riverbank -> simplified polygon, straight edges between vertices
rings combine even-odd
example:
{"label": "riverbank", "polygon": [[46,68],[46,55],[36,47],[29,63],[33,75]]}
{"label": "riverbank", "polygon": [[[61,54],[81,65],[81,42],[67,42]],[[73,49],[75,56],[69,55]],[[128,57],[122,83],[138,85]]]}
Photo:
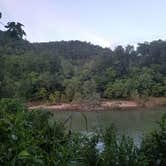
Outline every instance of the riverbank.
{"label": "riverbank", "polygon": [[31,110],[36,109],[44,109],[56,111],[65,110],[69,110],[90,111],[97,110],[102,111],[106,110],[123,109],[127,109],[144,107],[146,108],[162,106],[166,106],[166,97],[154,98],[153,96],[153,98],[134,100],[107,100],[103,99],[98,102],[92,103],[87,102],[79,103],[62,103],[54,104],[39,102],[30,102],[27,104],[29,109]]}

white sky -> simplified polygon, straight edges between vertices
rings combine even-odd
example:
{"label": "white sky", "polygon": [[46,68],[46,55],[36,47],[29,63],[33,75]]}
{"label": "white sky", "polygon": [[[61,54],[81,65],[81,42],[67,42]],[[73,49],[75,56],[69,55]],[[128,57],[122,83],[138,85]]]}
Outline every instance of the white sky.
{"label": "white sky", "polygon": [[2,22],[6,23],[9,21],[16,21],[23,23],[25,26],[25,30],[27,34],[27,39],[33,42],[40,41],[75,40],[87,41],[96,44],[100,45],[104,47],[113,47],[119,44],[125,45],[128,44],[135,44],[139,42],[149,41],[153,40],[162,39],[166,39],[166,9],[165,11],[166,4],[166,0],[0,0],[0,10],[3,15]]}

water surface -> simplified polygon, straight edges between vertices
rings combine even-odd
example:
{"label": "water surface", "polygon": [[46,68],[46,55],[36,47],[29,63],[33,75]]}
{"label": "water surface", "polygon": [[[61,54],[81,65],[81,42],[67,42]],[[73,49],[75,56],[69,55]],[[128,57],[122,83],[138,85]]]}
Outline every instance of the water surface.
{"label": "water surface", "polygon": [[[103,111],[97,111],[99,112],[94,111],[90,112],[83,112],[87,119],[87,122],[88,132],[94,132],[98,129],[103,129],[107,127],[112,123],[114,123],[117,129],[120,134],[124,134],[130,136],[134,138],[135,142],[140,142],[141,139],[143,135],[147,133],[158,125],[155,123],[160,119],[163,114],[166,113],[166,109],[165,107],[161,107],[159,108],[147,109],[126,110]],[[54,113],[54,119],[55,119],[62,122],[68,119],[68,120],[65,127],[70,128],[74,131],[79,131],[81,132],[86,131],[86,124],[84,116],[79,112],[77,110],[72,112],[68,111],[58,111]],[[69,119],[67,118],[70,117]]]}

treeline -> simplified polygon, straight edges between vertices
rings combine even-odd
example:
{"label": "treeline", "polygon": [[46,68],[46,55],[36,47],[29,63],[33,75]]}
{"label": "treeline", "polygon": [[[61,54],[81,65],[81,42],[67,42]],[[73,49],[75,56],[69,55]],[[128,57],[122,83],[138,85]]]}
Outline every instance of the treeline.
{"label": "treeline", "polygon": [[[92,101],[101,98],[135,98],[153,96],[166,96],[166,41],[159,40],[148,43],[148,42],[139,44],[136,49],[130,45],[124,48],[122,46],[118,46],[113,50],[96,46],[86,42],[76,41],[66,41],[42,43],[32,43],[22,39],[23,34],[24,31],[14,31],[17,28],[18,24],[8,24],[7,31],[0,31],[0,98],[13,97],[22,98],[28,100],[48,100],[52,102],[85,101]],[[22,32],[22,36],[17,35]],[[14,36],[13,31],[16,33]]]}
{"label": "treeline", "polygon": [[[77,133],[69,133],[64,127],[65,123],[57,123],[50,112],[40,110],[28,111],[27,108],[16,99],[2,99],[0,102],[0,143],[0,165],[25,166],[33,165],[36,166],[54,165],[59,166],[127,166],[166,166],[166,115],[163,116],[158,124],[158,128],[146,136],[140,146],[138,147],[133,143],[133,139],[126,136],[119,136],[114,126],[112,125],[98,134],[93,134],[90,136],[84,135]],[[97,148],[98,141],[103,143],[103,147]]]}

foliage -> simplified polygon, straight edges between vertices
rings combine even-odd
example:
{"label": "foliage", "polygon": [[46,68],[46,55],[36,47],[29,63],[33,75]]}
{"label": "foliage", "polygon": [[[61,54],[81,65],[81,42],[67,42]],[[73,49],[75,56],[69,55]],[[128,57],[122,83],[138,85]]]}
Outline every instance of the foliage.
{"label": "foliage", "polygon": [[15,97],[30,100],[48,100],[52,102],[73,101],[92,101],[97,100],[101,97],[110,98],[131,98],[155,96],[165,96],[166,94],[166,47],[166,42],[161,40],[143,43],[139,43],[135,50],[133,46],[129,45],[125,48],[118,46],[113,50],[108,48],[104,48],[84,42],[78,41],[66,41],[42,43],[31,43],[22,39],[25,34],[24,30],[22,28],[23,24],[14,22],[10,22],[6,25],[7,31],[0,31],[0,98],[7,97]]}
{"label": "foliage", "polygon": [[16,22],[8,22],[6,26],[5,25],[6,31],[0,31],[0,97],[16,97],[28,100],[53,100],[57,100],[55,96],[54,91],[60,93],[60,100],[65,101],[96,100],[100,97],[111,98],[129,98],[138,97],[161,96],[166,96],[166,41],[160,40],[149,42],[139,43],[136,49],[131,45],[126,46],[126,48],[119,45],[113,50],[90,44],[90,43],[78,41],[65,41],[41,43],[31,43],[26,40],[23,40],[23,36],[26,34],[22,28],[24,24]]}
{"label": "foliage", "polygon": [[102,154],[102,165],[107,166],[113,165],[122,166],[139,166],[146,165],[146,159],[142,157],[144,155],[140,154],[142,155],[139,154],[139,150],[134,144],[132,139],[128,137],[124,136],[120,137],[121,136],[118,136],[115,128],[112,124],[110,127],[106,129],[103,135],[104,139],[104,150]]}
{"label": "foliage", "polygon": [[[103,48],[84,42],[77,41],[40,43],[30,43],[25,40],[15,40],[6,34],[9,33],[1,31],[0,36],[0,97],[16,97],[28,100],[49,100],[53,102],[70,101],[97,100],[101,97],[110,98],[127,98],[155,96],[165,96],[166,92],[166,65],[165,52],[166,42],[159,40],[144,44],[140,44],[136,50],[131,46],[124,48],[119,46],[113,51],[107,48]],[[13,26],[17,26],[17,24],[12,23]],[[57,98],[56,92],[59,93]]]}
{"label": "foliage", "polygon": [[146,157],[147,157],[147,161],[149,162],[149,165],[158,165],[163,166],[161,165],[166,165],[166,113],[161,119],[159,123],[159,128],[151,132],[144,140],[142,144],[142,150]]}
{"label": "foliage", "polygon": [[[90,43],[78,41],[67,41],[40,43],[32,43],[22,39],[26,34],[22,28],[24,24],[13,22],[9,22],[5,27],[6,31],[0,31],[0,165],[23,166],[36,165],[75,166],[108,166],[112,165],[117,166],[154,166],[158,165],[162,166],[166,165],[166,116],[164,116],[159,123],[159,127],[150,134],[145,137],[140,147],[135,146],[132,139],[125,136],[120,137],[113,126],[98,135],[94,134],[90,136],[68,132],[65,130],[64,125],[56,122],[53,118],[53,114],[44,110],[40,110],[28,111],[24,104],[20,103],[20,99],[29,100],[48,100],[54,103],[66,101],[97,101],[100,97],[111,98],[125,98],[159,96],[166,96],[166,41],[160,40],[150,42],[140,43],[136,49],[130,45],[125,48],[118,46],[113,50],[90,44]],[[99,151],[96,147],[98,142],[103,142],[104,146],[103,151]],[[87,125],[87,118],[82,114],[85,120]],[[2,15],[0,11],[0,20]]]}
{"label": "foliage", "polygon": [[25,110],[25,108],[24,104],[21,103],[19,99],[14,99],[4,98],[0,100],[0,110],[2,111],[6,111],[6,112],[10,111],[11,113],[15,113],[19,111],[20,112],[24,110]]}
{"label": "foliage", "polygon": [[[112,165],[123,166],[138,166],[165,165],[166,160],[166,142],[165,144],[166,136],[166,115],[164,115],[159,123],[159,127],[152,132],[149,136],[145,137],[141,146],[136,148],[131,138],[124,136],[119,136],[114,126],[112,125],[99,134],[84,135],[79,133],[75,133],[67,132],[62,124],[55,121],[52,113],[44,110],[40,110],[28,111],[25,106],[15,99],[1,99],[0,102],[0,142],[0,165],[11,165],[16,166],[27,165],[25,166],[34,165],[40,165],[73,166],[108,166]],[[98,142],[104,142],[103,150],[96,149]]]}
{"label": "foliage", "polygon": [[[129,58],[130,63],[129,67],[127,62],[123,67],[124,69],[120,69],[121,65],[126,61],[121,62],[121,58],[117,60],[118,57],[122,51],[115,50],[115,52],[98,47],[89,44],[76,41],[48,43],[24,43],[24,41],[18,41],[7,40],[9,41],[2,40],[0,48],[1,55],[0,58],[1,65],[0,66],[0,97],[17,97],[29,100],[48,100],[57,90],[65,101],[82,100],[86,100],[97,99],[99,96],[109,98],[131,98],[135,96],[165,96],[166,92],[165,75],[166,73],[164,69],[165,65],[163,55],[161,59],[157,54],[153,54],[153,58],[157,57],[158,59],[151,64],[151,55],[146,58],[146,66],[144,63],[146,55],[139,55],[140,48],[134,52],[132,56],[125,53],[123,58]],[[78,46],[81,48],[78,55],[75,51]],[[106,61],[103,61],[102,58],[110,58]],[[86,54],[83,56],[84,49],[86,49]],[[71,47],[73,51],[71,55],[70,51]],[[147,65],[147,58],[149,59],[149,64]],[[100,59],[98,56],[100,52]],[[70,50],[68,47],[70,44]],[[147,46],[151,48],[151,45]]]}
{"label": "foliage", "polygon": [[60,93],[59,91],[55,91],[55,92],[49,95],[49,101],[52,103],[56,103],[60,102],[61,98]]}
{"label": "foliage", "polygon": [[6,26],[4,27],[8,29],[7,30],[6,33],[10,35],[12,38],[17,39],[22,39],[23,36],[27,34],[25,32],[22,28],[23,25],[24,27],[24,25],[18,22],[19,23],[12,22],[8,22]]}

